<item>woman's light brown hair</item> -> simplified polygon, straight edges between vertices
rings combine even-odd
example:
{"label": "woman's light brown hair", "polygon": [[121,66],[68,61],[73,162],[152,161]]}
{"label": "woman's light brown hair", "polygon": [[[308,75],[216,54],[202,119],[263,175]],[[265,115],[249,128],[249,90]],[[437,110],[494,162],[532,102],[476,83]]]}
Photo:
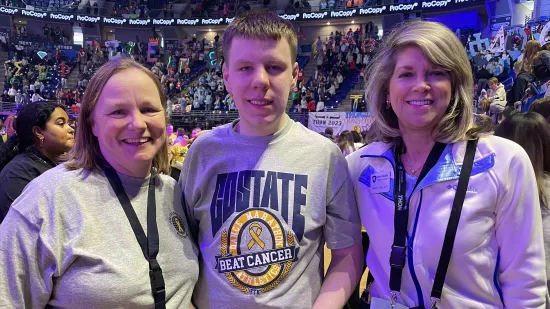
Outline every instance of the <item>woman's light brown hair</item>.
{"label": "woman's light brown hair", "polygon": [[[76,132],[75,145],[69,153],[66,167],[71,170],[79,169],[96,170],[100,170],[99,162],[105,159],[101,153],[97,137],[92,133],[93,121],[93,111],[107,81],[114,75],[128,69],[137,69],[141,71],[151,78],[157,88],[163,109],[166,111],[166,99],[159,81],[152,72],[132,59],[124,57],[115,57],[99,68],[89,82],[83,97],[81,108],[78,120],[78,128]],[[155,155],[152,165],[159,173],[169,174],[168,145],[163,141],[161,150]],[[166,132],[163,137],[166,138]]]}
{"label": "woman's light brown hair", "polygon": [[370,130],[369,142],[381,141],[388,143],[393,143],[402,138],[398,123],[398,119],[393,109],[387,107],[386,101],[389,95],[389,88],[390,80],[394,72],[398,54],[403,50],[412,46],[420,48],[430,63],[447,71],[451,77],[451,101],[447,110],[432,134],[433,140],[445,143],[452,143],[476,137],[480,133],[487,131],[487,128],[476,128],[473,119],[473,80],[471,68],[464,47],[453,32],[443,25],[435,22],[421,21],[414,21],[405,23],[394,29],[369,65],[369,71],[366,89],[366,98],[375,120]]}

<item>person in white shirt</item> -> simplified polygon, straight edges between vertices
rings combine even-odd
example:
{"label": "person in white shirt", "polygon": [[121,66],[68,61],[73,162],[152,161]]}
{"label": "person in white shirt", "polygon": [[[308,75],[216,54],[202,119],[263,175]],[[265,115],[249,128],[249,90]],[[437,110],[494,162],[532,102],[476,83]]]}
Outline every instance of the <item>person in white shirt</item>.
{"label": "person in white shirt", "polygon": [[14,97],[17,92],[14,87],[13,85],[8,91],[8,95],[11,97]]}
{"label": "person in white shirt", "polygon": [[34,103],[36,103],[42,101],[46,101],[43,97],[39,96],[41,95],[35,92],[32,96],[31,102]]}
{"label": "person in white shirt", "polygon": [[325,107],[324,103],[320,97],[320,100],[317,102],[316,109],[317,112],[323,112],[325,111]]}

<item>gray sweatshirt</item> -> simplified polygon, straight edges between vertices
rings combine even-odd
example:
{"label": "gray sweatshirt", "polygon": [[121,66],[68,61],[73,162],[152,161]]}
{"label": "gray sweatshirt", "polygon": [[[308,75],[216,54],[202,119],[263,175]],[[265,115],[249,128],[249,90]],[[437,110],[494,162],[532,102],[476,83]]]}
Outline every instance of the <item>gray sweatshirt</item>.
{"label": "gray sweatshirt", "polygon": [[337,146],[327,139],[289,119],[286,126],[274,135],[258,137],[244,136],[235,132],[229,124],[202,135],[190,148],[183,166],[180,181],[183,189],[191,230],[196,231],[201,252],[201,273],[193,299],[198,308],[248,309],[275,308],[310,309],[317,297],[323,280],[323,248],[325,241],[329,249],[342,249],[361,242],[361,226],[346,163]]}
{"label": "gray sweatshirt", "polygon": [[[103,173],[79,170],[69,171],[62,165],[46,172],[31,182],[14,202],[0,228],[0,300],[0,308],[145,308],[154,308],[149,275],[149,267],[123,209]],[[160,250],[157,259],[162,269],[166,286],[166,308],[187,308],[198,276],[197,248],[191,240],[181,205],[181,194],[176,182],[166,175],[159,175],[156,180],[156,208]],[[134,178],[119,174],[123,185],[142,226],[146,233],[147,188],[149,179]]]}

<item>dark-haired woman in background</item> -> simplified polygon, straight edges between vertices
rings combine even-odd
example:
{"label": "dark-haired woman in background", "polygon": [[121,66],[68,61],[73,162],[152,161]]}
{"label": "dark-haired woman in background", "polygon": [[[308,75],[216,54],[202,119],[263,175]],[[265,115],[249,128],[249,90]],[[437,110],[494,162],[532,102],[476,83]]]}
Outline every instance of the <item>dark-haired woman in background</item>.
{"label": "dark-haired woman in background", "polygon": [[[495,135],[514,141],[525,149],[532,163],[534,170],[538,189],[543,221],[543,232],[546,262],[546,269],[547,281],[550,276],[550,209],[549,211],[550,202],[550,126],[543,116],[535,112],[515,114],[502,122],[495,130]],[[549,303],[547,298],[547,308],[550,308]],[[550,288],[549,280],[547,284]]]}
{"label": "dark-haired woman in background", "polygon": [[7,213],[12,202],[18,197],[29,182],[57,164],[58,157],[72,148],[74,141],[74,130],[70,127],[67,113],[60,106],[50,103],[38,103],[25,106],[20,111],[15,121],[15,128],[17,133],[8,138],[5,144],[0,147],[0,194],[0,222],[2,222]]}

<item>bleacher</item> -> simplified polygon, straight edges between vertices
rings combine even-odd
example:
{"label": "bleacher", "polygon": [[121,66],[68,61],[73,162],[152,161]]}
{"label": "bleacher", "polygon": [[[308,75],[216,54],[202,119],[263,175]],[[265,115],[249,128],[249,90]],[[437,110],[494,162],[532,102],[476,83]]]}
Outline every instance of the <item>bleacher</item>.
{"label": "bleacher", "polygon": [[38,10],[42,10],[50,12],[55,12],[68,13],[72,11],[69,7],[73,1],[67,0],[29,0],[27,4]]}

